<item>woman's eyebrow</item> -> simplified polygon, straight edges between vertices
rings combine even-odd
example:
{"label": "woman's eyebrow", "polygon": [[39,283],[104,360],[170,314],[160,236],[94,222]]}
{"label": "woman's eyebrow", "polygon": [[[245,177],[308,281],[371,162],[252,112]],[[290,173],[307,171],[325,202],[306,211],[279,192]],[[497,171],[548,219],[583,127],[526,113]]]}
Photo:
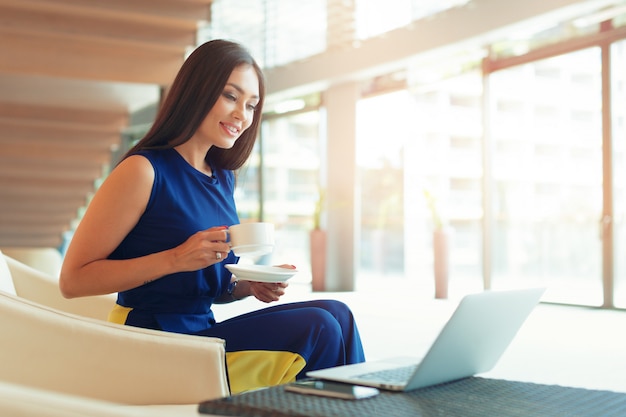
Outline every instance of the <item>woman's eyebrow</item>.
{"label": "woman's eyebrow", "polygon": [[[243,88],[242,88],[238,85],[234,83],[227,83],[226,85],[236,89],[240,94],[245,95],[245,92]],[[258,99],[259,99],[259,96],[257,95],[252,95],[251,98]]]}

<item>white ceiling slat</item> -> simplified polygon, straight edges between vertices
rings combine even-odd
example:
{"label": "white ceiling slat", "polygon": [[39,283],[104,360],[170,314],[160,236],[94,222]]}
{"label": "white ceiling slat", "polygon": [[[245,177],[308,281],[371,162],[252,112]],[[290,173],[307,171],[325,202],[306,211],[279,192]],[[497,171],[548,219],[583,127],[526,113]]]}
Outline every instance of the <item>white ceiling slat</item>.
{"label": "white ceiling slat", "polygon": [[47,199],[42,199],[35,197],[31,198],[9,199],[0,199],[0,211],[3,215],[13,212],[36,213],[56,214],[57,213],[72,213],[76,214],[76,207],[79,207],[85,203],[84,197],[80,196],[79,198],[73,199],[56,200],[51,204],[41,205],[47,201]]}
{"label": "white ceiling slat", "polygon": [[28,224],[34,227],[45,226],[49,224],[61,225],[66,226],[72,221],[74,213],[50,213],[41,211],[40,213],[28,212],[14,212],[9,215],[4,215],[0,221],[0,227],[11,224]]}
{"label": "white ceiling slat", "polygon": [[120,143],[120,131],[116,130],[91,128],[87,126],[61,126],[49,123],[18,124],[12,123],[3,123],[0,119],[0,143],[7,145],[23,145],[44,146],[56,148],[62,148],[65,152],[70,145],[72,150],[87,149],[105,151],[110,151],[112,145]]}
{"label": "white ceiling slat", "polygon": [[[103,152],[109,154],[113,145],[119,143],[119,135],[92,133],[82,134],[79,132],[60,130],[52,132],[49,136],[42,135],[40,129],[32,130],[28,130],[24,129],[17,132],[4,132],[0,131],[0,145],[5,146],[15,146],[20,147],[26,150],[33,147],[59,149],[67,153],[67,148],[72,148],[72,150],[87,150]],[[58,138],[57,142],[51,143],[50,138]],[[0,152],[0,155],[4,155],[4,152]]]}
{"label": "white ceiling slat", "polygon": [[34,235],[36,236],[17,234],[13,235],[8,234],[0,236],[0,247],[11,248],[52,248],[59,247],[62,243],[62,238],[55,235]]}
{"label": "white ceiling slat", "polygon": [[65,231],[68,227],[52,223],[54,224],[41,225],[37,225],[37,227],[28,227],[25,229],[23,225],[7,224],[2,224],[1,226],[4,234],[8,234],[21,235],[24,237],[33,237],[40,236],[49,237],[57,233],[57,232],[61,226]]}
{"label": "white ceiling slat", "polygon": [[34,164],[40,161],[45,161],[53,159],[60,163],[71,164],[77,159],[84,161],[90,161],[94,164],[105,164],[109,162],[111,153],[99,151],[94,151],[86,149],[73,149],[70,155],[66,149],[53,144],[45,146],[36,146],[4,145],[2,151],[2,158],[14,159],[19,158],[30,161],[30,167],[32,170]]}
{"label": "white ceiling slat", "polygon": [[154,104],[159,101],[160,87],[154,84],[144,83],[110,82],[111,81],[58,78],[43,74],[38,76],[30,74],[0,74],[0,117],[66,121],[82,124],[109,124],[118,118],[119,127],[128,125],[129,113]]}
{"label": "white ceiling slat", "polygon": [[94,165],[93,161],[85,160],[72,160],[69,164],[67,159],[63,160],[59,160],[51,158],[32,158],[26,153],[17,157],[7,157],[0,153],[0,186],[10,180],[17,178],[40,178],[43,183],[49,176],[53,176],[58,179],[66,178],[71,179],[79,179],[90,180],[98,178],[102,175],[102,165]]}
{"label": "white ceiling slat", "polygon": [[[60,31],[54,31],[48,32],[39,27],[33,28],[27,28],[19,26],[15,27],[8,25],[2,25],[2,30],[3,36],[9,37],[20,38],[20,37],[37,39],[51,43],[58,43],[59,49],[63,49],[75,43],[92,44],[93,47],[102,49],[102,45],[110,45],[111,47],[120,48],[143,50],[154,53],[159,51],[179,54],[184,45],[173,43],[158,42],[158,39],[151,38],[144,40],[139,37],[118,36],[117,27],[111,29],[116,31],[115,36],[99,33],[93,30],[83,33],[76,33]],[[155,28],[155,30],[167,32],[165,28]],[[189,34],[184,38],[192,38]]]}
{"label": "white ceiling slat", "polygon": [[208,19],[210,11],[209,6],[213,0],[107,0],[103,1],[85,0],[0,0],[0,4],[17,6],[34,10],[44,7],[52,7],[67,14],[81,13],[81,9],[86,9],[93,13],[117,13],[121,15],[132,15],[140,18],[144,16],[155,16],[196,21]]}
{"label": "white ceiling slat", "polygon": [[0,27],[0,37],[4,40],[0,45],[0,55],[4,57],[0,62],[0,73],[7,73],[56,76],[54,77],[141,83],[149,83],[163,85],[170,83],[183,62],[184,51],[179,48],[165,47],[156,47],[151,44],[141,44],[114,40],[105,42],[98,39],[74,38],[63,35],[42,37],[29,32],[6,31]]}
{"label": "white ceiling slat", "polygon": [[[32,213],[40,215],[44,218],[49,214],[55,214],[59,213],[68,215],[73,219],[77,213],[76,207],[80,207],[85,204],[85,198],[74,197],[72,198],[67,198],[63,201],[59,200],[54,200],[47,198],[37,198],[35,199],[27,198],[7,200],[0,202],[0,210],[3,210],[3,218],[17,212],[28,213]],[[21,202],[16,205],[11,205],[10,202]],[[21,204],[22,201],[29,204]],[[0,228],[0,236],[2,234]]]}
{"label": "white ceiling slat", "polygon": [[52,125],[65,126],[68,128],[77,127],[94,130],[108,127],[113,130],[119,131],[128,124],[128,112],[126,109],[112,110],[103,110],[82,108],[78,109],[53,106],[33,105],[11,102],[0,102],[0,124],[3,128],[9,125],[43,125],[48,126]]}
{"label": "white ceiling slat", "polygon": [[12,247],[16,248],[20,247],[29,248],[37,248],[41,247],[46,248],[53,247],[51,248],[59,247],[62,242],[62,238],[60,234],[55,232],[48,235],[40,235],[32,236],[19,232],[20,233],[11,234],[2,232],[0,235],[0,247]]}
{"label": "white ceiling slat", "polygon": [[48,197],[40,197],[34,198],[26,197],[18,199],[2,199],[0,202],[0,212],[3,218],[5,214],[16,212],[31,213],[38,213],[45,218],[48,213],[69,213],[70,216],[75,216],[77,211],[77,207],[81,207],[85,204],[86,200],[82,195],[78,197],[67,197],[62,200],[58,199],[54,200]]}
{"label": "white ceiling slat", "polygon": [[106,38],[121,40],[132,40],[172,46],[185,46],[193,41],[193,33],[197,25],[195,21],[167,17],[99,11],[95,14],[93,8],[75,8],[73,13],[68,13],[53,4],[45,3],[49,7],[41,6],[34,9],[22,3],[6,6],[1,4],[0,24],[6,29],[17,31],[26,31],[43,36],[57,33],[75,37]]}
{"label": "white ceiling slat", "polygon": [[[93,186],[89,188],[85,187],[76,187],[75,193],[84,196],[82,192],[86,190],[88,192],[94,189],[93,184],[99,176],[93,168],[91,171],[83,170],[79,170],[72,167],[67,168],[47,169],[39,169],[34,172],[15,171],[10,173],[10,175],[5,175],[6,170],[3,168],[0,173],[4,177],[2,181],[11,181],[6,187],[13,189],[18,186],[19,181],[26,181],[41,180],[44,175],[46,179],[57,181],[63,183],[67,182],[67,187],[75,187],[70,181],[78,179],[87,181]],[[13,193],[22,197],[26,196],[30,193],[35,193],[41,190],[42,187],[25,187],[17,193]],[[36,161],[30,161],[31,166],[37,166]],[[51,188],[46,188],[45,191],[48,192]],[[61,190],[66,187],[58,187]]]}
{"label": "white ceiling slat", "polygon": [[52,247],[52,248],[60,246],[62,242],[62,238],[55,236],[47,236],[43,237],[39,236],[31,239],[24,237],[20,235],[12,236],[6,236],[2,235],[0,238],[0,247],[37,248],[41,247],[46,248]]}
{"label": "white ceiling slat", "polygon": [[71,190],[74,195],[84,196],[94,191],[94,182],[87,177],[82,176],[68,177],[60,177],[56,178],[52,174],[44,179],[33,177],[22,176],[6,177],[11,183],[11,188],[4,188],[0,183],[0,195],[5,195],[16,194],[10,191],[19,188],[19,193],[26,194],[32,194],[34,200],[37,198],[37,193],[43,190],[44,193],[65,192],[62,190]]}
{"label": "white ceiling slat", "polygon": [[34,193],[39,193],[39,198],[47,197],[47,201],[53,202],[57,200],[62,200],[66,198],[74,199],[78,196],[83,196],[81,206],[86,200],[85,194],[73,189],[63,188],[56,189],[43,187],[33,188],[21,188],[11,187],[5,190],[2,190],[4,184],[0,184],[0,195],[3,199],[22,198],[26,197],[28,198],[32,197]]}
{"label": "white ceiling slat", "polygon": [[[71,224],[76,215],[76,210],[62,210],[53,204],[47,204],[39,210],[21,211],[12,211],[1,218],[0,223],[5,224],[23,225],[25,227],[29,225],[51,224],[51,223],[64,228]],[[0,228],[0,230],[4,230],[4,228]]]}

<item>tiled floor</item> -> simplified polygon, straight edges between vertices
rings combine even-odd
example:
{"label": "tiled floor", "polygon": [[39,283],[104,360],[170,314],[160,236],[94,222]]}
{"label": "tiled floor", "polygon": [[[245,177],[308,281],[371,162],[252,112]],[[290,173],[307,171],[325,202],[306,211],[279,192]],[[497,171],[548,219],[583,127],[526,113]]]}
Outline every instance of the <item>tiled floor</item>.
{"label": "tiled floor", "polygon": [[[483,376],[497,378],[626,392],[626,312],[540,304],[533,312],[494,369]],[[281,302],[288,302],[314,298],[333,298],[342,300],[351,306],[357,318],[364,343],[368,360],[393,356],[419,356],[423,354],[456,307],[459,299],[435,300],[430,293],[416,290],[398,291],[380,294],[371,289],[365,288],[355,292],[333,293],[311,293],[306,283],[294,281]],[[221,319],[266,306],[253,298],[235,303],[216,307],[216,315]]]}

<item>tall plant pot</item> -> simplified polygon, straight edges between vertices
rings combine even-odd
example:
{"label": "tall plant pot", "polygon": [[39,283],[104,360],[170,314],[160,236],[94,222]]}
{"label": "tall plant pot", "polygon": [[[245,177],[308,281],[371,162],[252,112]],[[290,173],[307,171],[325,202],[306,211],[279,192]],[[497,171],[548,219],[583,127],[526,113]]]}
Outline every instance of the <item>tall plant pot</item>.
{"label": "tall plant pot", "polygon": [[313,229],[310,233],[310,256],[312,279],[312,291],[326,291],[326,245],[327,235],[325,230],[317,229]]}
{"label": "tall plant pot", "polygon": [[435,289],[435,298],[440,299],[444,299],[448,298],[449,275],[450,249],[450,241],[452,237],[452,230],[449,228],[443,228],[441,229],[436,229],[433,234],[434,267]]}

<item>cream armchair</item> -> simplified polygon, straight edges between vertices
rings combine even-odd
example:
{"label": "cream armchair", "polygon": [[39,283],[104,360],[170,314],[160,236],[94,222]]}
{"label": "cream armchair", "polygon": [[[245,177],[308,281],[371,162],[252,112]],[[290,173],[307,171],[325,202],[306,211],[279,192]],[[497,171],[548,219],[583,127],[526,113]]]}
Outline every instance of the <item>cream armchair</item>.
{"label": "cream armchair", "polygon": [[[121,404],[138,405],[173,404],[196,404],[203,400],[230,395],[226,373],[224,341],[220,339],[169,333],[125,326],[66,312],[18,296],[30,278],[12,280],[12,271],[23,270],[15,260],[0,256],[0,353],[3,359],[0,363],[0,381],[45,390]],[[11,294],[13,285],[17,295]]]}

